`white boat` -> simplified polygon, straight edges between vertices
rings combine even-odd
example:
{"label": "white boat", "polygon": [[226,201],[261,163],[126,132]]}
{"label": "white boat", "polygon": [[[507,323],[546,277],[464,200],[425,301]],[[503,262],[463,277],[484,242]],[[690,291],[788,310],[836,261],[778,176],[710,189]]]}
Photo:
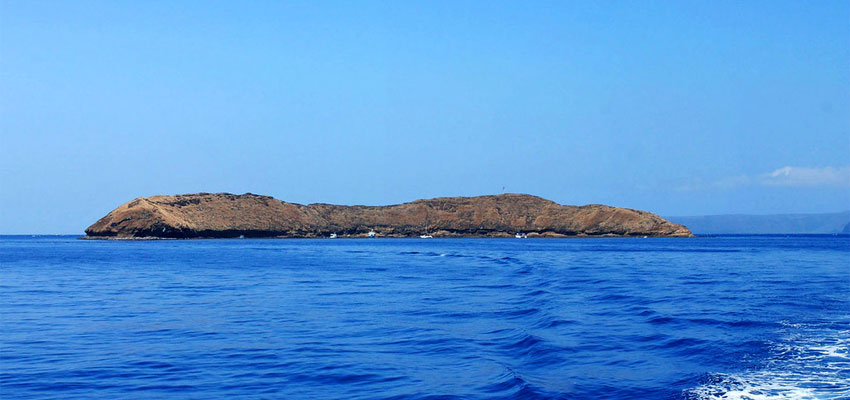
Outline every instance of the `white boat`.
{"label": "white boat", "polygon": [[370,230],[367,235],[368,235],[369,238],[374,238],[376,236],[376,232],[374,230]]}
{"label": "white boat", "polygon": [[329,237],[331,239],[333,239],[337,238],[337,234],[335,233],[331,233]]}
{"label": "white boat", "polygon": [[433,236],[426,234],[420,235],[420,238],[423,239],[428,239],[433,238]]}
{"label": "white boat", "polygon": [[522,239],[528,238],[526,237],[528,236],[524,233],[516,233],[515,238]]}

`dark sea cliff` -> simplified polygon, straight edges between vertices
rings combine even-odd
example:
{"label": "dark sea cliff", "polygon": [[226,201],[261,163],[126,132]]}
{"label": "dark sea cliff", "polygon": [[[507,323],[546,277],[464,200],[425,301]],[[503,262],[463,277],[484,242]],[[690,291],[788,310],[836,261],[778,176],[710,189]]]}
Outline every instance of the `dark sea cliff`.
{"label": "dark sea cliff", "polygon": [[850,236],[713,236],[687,239],[417,239],[134,241],[80,241],[73,237],[0,237],[0,399],[108,398],[113,399],[186,399],[209,398],[265,399],[848,399],[850,388]]}

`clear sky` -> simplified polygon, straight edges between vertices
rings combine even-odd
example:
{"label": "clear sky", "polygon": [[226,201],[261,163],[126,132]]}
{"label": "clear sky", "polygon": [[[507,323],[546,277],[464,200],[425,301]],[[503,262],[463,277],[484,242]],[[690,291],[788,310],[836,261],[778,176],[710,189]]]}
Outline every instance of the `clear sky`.
{"label": "clear sky", "polygon": [[741,213],[827,212],[850,209],[850,1],[521,1],[253,2],[223,1],[47,2],[2,0],[0,8],[0,233],[77,233],[118,205],[139,196],[200,192],[258,193],[293,202],[384,205],[431,197],[517,192],[534,194],[565,204],[599,203],[648,210],[666,216]]}

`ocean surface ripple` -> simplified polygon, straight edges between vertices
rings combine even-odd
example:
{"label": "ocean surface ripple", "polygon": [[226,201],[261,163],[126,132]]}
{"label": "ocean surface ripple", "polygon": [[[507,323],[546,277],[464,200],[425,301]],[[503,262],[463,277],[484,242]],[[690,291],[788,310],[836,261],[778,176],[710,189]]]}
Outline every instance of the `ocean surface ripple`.
{"label": "ocean surface ripple", "polygon": [[232,398],[242,399],[850,399],[850,236],[726,236],[685,239],[404,239],[128,241],[81,241],[71,237],[0,236],[0,399],[65,399],[69,398],[162,399]]}

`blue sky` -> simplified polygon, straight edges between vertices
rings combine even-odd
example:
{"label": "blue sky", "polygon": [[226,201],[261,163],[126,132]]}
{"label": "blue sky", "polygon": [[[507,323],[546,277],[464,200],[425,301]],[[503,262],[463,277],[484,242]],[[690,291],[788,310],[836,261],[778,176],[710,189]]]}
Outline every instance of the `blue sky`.
{"label": "blue sky", "polygon": [[564,204],[600,203],[648,210],[663,215],[824,212],[850,209],[850,2],[717,1],[389,2],[62,2],[2,1],[0,11],[0,233],[77,233],[116,206],[138,196],[199,192],[259,193],[298,203],[389,204],[430,197],[518,192],[536,194]]}

